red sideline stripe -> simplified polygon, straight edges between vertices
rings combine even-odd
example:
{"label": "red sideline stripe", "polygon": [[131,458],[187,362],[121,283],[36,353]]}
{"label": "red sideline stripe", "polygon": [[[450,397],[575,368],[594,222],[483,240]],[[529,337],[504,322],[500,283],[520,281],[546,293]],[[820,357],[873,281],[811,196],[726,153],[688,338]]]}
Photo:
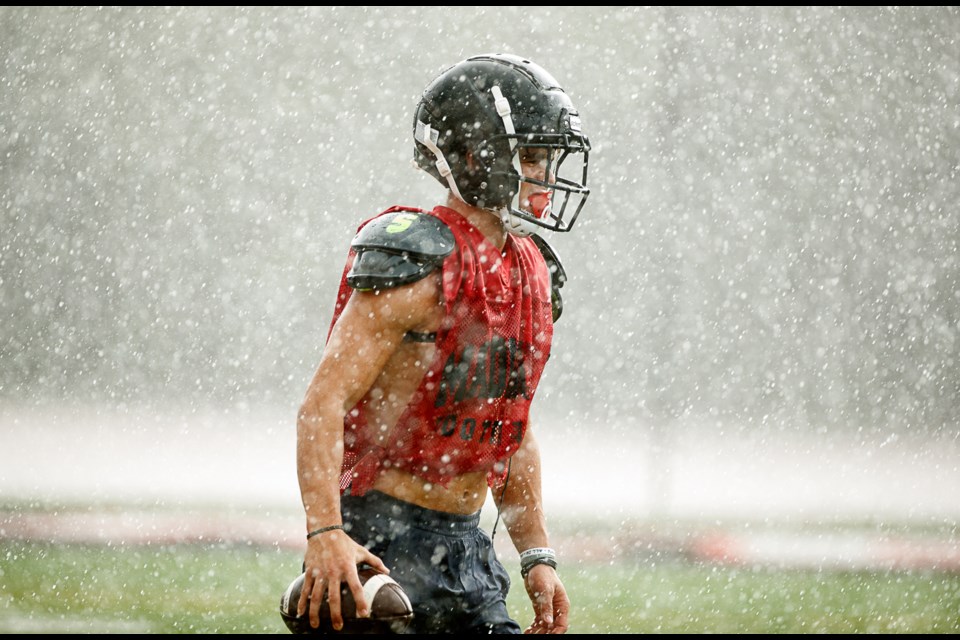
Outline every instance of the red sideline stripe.
{"label": "red sideline stripe", "polygon": [[741,543],[732,535],[721,532],[712,532],[695,536],[686,549],[686,554],[693,559],[708,562],[719,564],[739,565],[744,563],[744,550]]}

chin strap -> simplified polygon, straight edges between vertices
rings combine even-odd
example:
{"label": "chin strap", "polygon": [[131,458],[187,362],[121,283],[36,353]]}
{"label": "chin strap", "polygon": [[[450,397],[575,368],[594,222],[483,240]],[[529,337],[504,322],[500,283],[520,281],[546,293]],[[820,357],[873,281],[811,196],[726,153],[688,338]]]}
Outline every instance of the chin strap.
{"label": "chin strap", "polygon": [[464,201],[454,178],[449,164],[445,158],[442,150],[438,147],[437,142],[439,138],[439,131],[432,129],[428,123],[416,122],[415,139],[420,142],[431,151],[436,158],[435,166],[441,177],[445,179],[451,191],[459,200]]}
{"label": "chin strap", "polygon": [[[512,110],[508,100],[504,97],[500,88],[497,84],[491,87],[491,92],[494,97],[496,110],[499,116],[504,120],[504,124],[508,134],[515,135],[515,128],[512,121]],[[511,149],[514,145],[511,141]]]}
{"label": "chin strap", "polygon": [[[496,110],[503,122],[508,138],[513,166],[518,176],[517,193],[515,197],[517,204],[516,208],[519,209],[519,183],[522,179],[523,175],[521,164],[516,149],[517,143],[515,126],[512,117],[512,110],[508,99],[504,97],[499,86],[494,85],[490,90],[494,98]],[[513,235],[524,237],[530,236],[537,231],[537,227],[512,213],[512,207],[509,204],[495,211],[507,231]]]}
{"label": "chin strap", "polygon": [[537,227],[512,213],[509,206],[494,212],[499,217],[505,229],[512,235],[523,237],[527,237],[537,232]]}
{"label": "chin strap", "polygon": [[508,137],[512,160],[515,169],[518,173],[518,177],[522,175],[519,159],[515,153],[517,144],[515,127],[512,118],[512,110],[508,99],[504,97],[499,86],[495,86],[491,87],[491,92],[494,98],[496,110],[503,121],[506,132]]}

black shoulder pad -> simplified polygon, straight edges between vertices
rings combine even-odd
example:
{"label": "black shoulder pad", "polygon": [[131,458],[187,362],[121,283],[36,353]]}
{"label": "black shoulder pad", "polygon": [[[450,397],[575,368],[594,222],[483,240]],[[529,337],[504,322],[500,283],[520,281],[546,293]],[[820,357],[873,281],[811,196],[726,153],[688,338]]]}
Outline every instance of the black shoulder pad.
{"label": "black shoulder pad", "polygon": [[348,286],[358,290],[376,290],[392,288],[418,281],[437,268],[455,248],[455,239],[452,231],[439,219],[426,213],[411,211],[398,211],[380,216],[363,227],[352,242],[350,247],[358,254],[347,277]]}
{"label": "black shoulder pad", "polygon": [[554,323],[558,320],[562,313],[563,305],[560,290],[568,278],[558,256],[552,247],[548,244],[546,240],[535,234],[530,236],[534,242],[544,258],[551,276],[551,292],[552,312]]}

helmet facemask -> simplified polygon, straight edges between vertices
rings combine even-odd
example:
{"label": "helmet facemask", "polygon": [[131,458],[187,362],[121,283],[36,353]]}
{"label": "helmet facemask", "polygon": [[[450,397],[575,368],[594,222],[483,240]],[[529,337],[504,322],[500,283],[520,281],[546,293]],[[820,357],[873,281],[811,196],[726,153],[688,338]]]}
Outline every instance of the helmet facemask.
{"label": "helmet facemask", "polygon": [[510,232],[519,235],[528,235],[544,230],[566,232],[572,228],[589,194],[586,184],[589,154],[589,142],[585,137],[562,134],[549,134],[527,135],[515,135],[515,146],[509,164],[502,162],[489,173],[493,181],[512,184],[510,203],[495,209]]}

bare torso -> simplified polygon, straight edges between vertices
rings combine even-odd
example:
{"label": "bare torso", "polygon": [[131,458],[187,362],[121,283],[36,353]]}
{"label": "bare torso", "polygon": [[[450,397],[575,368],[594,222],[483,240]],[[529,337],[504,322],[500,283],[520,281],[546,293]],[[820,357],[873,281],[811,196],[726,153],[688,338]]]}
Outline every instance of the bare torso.
{"label": "bare torso", "polygon": [[[367,395],[368,402],[365,408],[369,427],[379,432],[380,442],[386,442],[434,359],[437,347],[432,343],[403,342],[390,358]],[[414,504],[434,510],[462,514],[474,513],[480,510],[486,498],[487,485],[485,472],[476,472],[454,477],[446,487],[434,484],[407,472],[396,469],[386,469],[375,481],[373,489]],[[428,314],[429,319],[414,330],[434,333],[439,327],[444,314],[440,302],[440,283],[436,277],[437,302],[436,310]]]}

